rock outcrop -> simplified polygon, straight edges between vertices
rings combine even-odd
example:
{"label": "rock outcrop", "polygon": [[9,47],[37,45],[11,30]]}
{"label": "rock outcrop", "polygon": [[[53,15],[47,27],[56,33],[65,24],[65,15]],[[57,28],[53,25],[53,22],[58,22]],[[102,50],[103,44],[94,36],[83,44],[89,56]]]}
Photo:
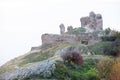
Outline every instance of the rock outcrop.
{"label": "rock outcrop", "polygon": [[[29,77],[34,75],[38,75],[42,76],[46,78],[46,77],[50,77],[54,72],[54,71],[56,68],[56,63],[59,61],[63,61],[61,57],[57,56],[53,56],[53,57],[47,60],[40,62],[36,63],[33,65],[23,68],[17,70],[11,73],[5,74],[1,77],[0,76],[0,80],[22,80],[26,78],[30,78]],[[56,59],[51,59],[54,58]]]}
{"label": "rock outcrop", "polygon": [[81,26],[81,27],[85,27],[93,30],[102,30],[103,28],[103,24],[102,15],[100,14],[95,14],[94,12],[90,12],[89,15],[89,16],[84,17],[80,18]]}

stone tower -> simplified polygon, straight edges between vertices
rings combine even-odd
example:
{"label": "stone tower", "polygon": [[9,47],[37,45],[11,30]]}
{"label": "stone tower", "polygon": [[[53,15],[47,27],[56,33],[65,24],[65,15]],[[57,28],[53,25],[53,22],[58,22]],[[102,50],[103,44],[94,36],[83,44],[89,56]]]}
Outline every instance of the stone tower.
{"label": "stone tower", "polygon": [[102,15],[100,14],[95,14],[93,11],[89,13],[89,16],[84,17],[80,18],[81,26],[81,27],[85,27],[90,29],[93,30],[102,30],[103,28],[103,24]]}
{"label": "stone tower", "polygon": [[64,34],[65,32],[65,28],[64,24],[61,24],[59,25],[60,29],[60,34]]}

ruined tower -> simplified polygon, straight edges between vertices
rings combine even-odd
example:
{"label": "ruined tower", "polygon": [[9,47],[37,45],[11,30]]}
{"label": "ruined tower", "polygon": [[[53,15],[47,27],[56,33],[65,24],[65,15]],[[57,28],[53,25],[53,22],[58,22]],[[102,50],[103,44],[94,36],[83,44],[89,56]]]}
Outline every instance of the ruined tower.
{"label": "ruined tower", "polygon": [[81,26],[82,27],[88,28],[92,30],[102,30],[103,28],[103,24],[102,15],[100,14],[95,14],[93,11],[89,13],[89,16],[84,17],[80,18]]}
{"label": "ruined tower", "polygon": [[59,25],[60,29],[60,34],[64,34],[65,32],[65,28],[64,24],[61,24]]}

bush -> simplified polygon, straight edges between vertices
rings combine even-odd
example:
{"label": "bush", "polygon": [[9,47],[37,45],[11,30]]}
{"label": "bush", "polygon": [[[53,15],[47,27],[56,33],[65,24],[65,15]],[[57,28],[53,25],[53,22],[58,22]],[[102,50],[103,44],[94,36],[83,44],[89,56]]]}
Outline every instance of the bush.
{"label": "bush", "polygon": [[[69,68],[67,69],[71,80],[99,80],[98,73],[98,72],[95,66],[94,60],[90,60],[92,59],[88,60],[85,60],[81,66],[76,65],[75,64],[73,68],[73,66],[66,66]],[[75,66],[76,66],[77,67],[75,67]]]}
{"label": "bush", "polygon": [[69,51],[64,54],[61,56],[63,59],[65,63],[72,63],[80,65],[83,63],[83,59],[82,56],[81,56],[79,51],[78,51],[72,50],[74,51]]}
{"label": "bush", "polygon": [[79,71],[81,75],[80,80],[99,80],[99,76],[97,68],[95,66],[96,63],[95,60],[89,59],[90,60],[85,60],[83,64],[80,66],[80,70]]}
{"label": "bush", "polygon": [[117,60],[116,60],[113,66],[111,73],[110,80],[120,80],[120,59],[119,59]]}
{"label": "bush", "polygon": [[95,44],[91,46],[88,46],[89,49],[96,54],[100,54],[101,56],[101,54],[105,55],[116,56],[114,57],[118,56],[119,52],[120,42],[120,40],[116,40],[114,41],[102,41]]}
{"label": "bush", "polygon": [[81,77],[81,73],[78,71],[74,69],[69,69],[69,75],[71,79],[72,80],[82,80]]}
{"label": "bush", "polygon": [[120,32],[116,31],[115,32],[114,36],[118,39],[120,39]]}
{"label": "bush", "polygon": [[120,41],[120,39],[115,39],[117,40],[113,41],[109,44],[104,46],[103,49],[103,53],[107,55],[118,56],[119,54]]}
{"label": "bush", "polygon": [[80,28],[75,28],[70,31],[66,32],[68,34],[76,35],[81,33],[85,33],[86,31],[86,29],[82,27],[78,27]]}
{"label": "bush", "polygon": [[98,54],[104,54],[103,50],[105,49],[103,48],[107,48],[103,46],[110,45],[112,45],[112,42],[108,41],[102,41],[100,42],[99,42],[93,45],[91,45],[88,47],[93,53]]}
{"label": "bush", "polygon": [[109,35],[111,31],[111,30],[112,29],[108,28],[106,29],[105,30],[105,35]]}
{"label": "bush", "polygon": [[103,47],[103,53],[107,55],[116,56],[117,56],[118,52],[118,48],[113,42],[112,44],[106,45]]}
{"label": "bush", "polygon": [[109,59],[111,60],[100,60],[97,65],[97,70],[98,68],[100,78],[103,80],[120,80],[120,59],[114,58]]}
{"label": "bush", "polygon": [[111,70],[114,63],[114,61],[112,60],[100,60],[97,64],[97,70],[98,68],[100,78],[104,80],[105,78],[105,80],[109,80],[109,78],[111,74]]}
{"label": "bush", "polygon": [[91,69],[87,71],[84,75],[85,75],[85,80],[100,80],[98,74],[98,72],[96,68],[91,68]]}
{"label": "bush", "polygon": [[100,38],[103,40],[101,41],[115,41],[116,39],[116,37],[114,36],[104,36]]}
{"label": "bush", "polygon": [[120,39],[116,39],[114,42],[114,46],[115,45],[119,47],[120,45]]}
{"label": "bush", "polygon": [[67,67],[63,64],[65,63],[59,62],[56,64],[56,68],[52,76],[50,77],[53,79],[60,79],[64,80],[68,75],[67,76],[68,72],[67,74]]}

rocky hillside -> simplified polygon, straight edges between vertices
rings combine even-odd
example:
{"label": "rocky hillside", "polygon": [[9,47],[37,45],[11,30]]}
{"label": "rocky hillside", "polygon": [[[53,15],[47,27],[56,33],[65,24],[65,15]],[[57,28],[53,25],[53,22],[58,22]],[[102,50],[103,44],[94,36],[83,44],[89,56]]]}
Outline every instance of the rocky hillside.
{"label": "rocky hillside", "polygon": [[[29,52],[22,56],[16,58],[8,62],[2,66],[0,68],[0,76],[1,74],[0,80],[16,80],[14,79],[21,80],[26,80],[28,79],[26,78],[31,78],[27,80],[31,80],[31,79],[35,80],[37,78],[35,77],[43,79],[45,78],[49,78],[54,77],[51,79],[55,79],[58,77],[53,76],[53,75],[58,67],[57,67],[58,65],[65,66],[64,64],[64,60],[61,57],[61,55],[69,51],[75,50],[75,49],[80,51],[83,50],[84,50],[82,55],[84,60],[89,59],[93,59],[93,60],[95,59],[106,58],[100,55],[92,55],[94,56],[83,54],[88,51],[87,46],[85,45],[79,45],[63,44],[58,44],[58,45],[50,47],[50,48],[38,50],[34,50]],[[64,67],[63,68],[64,70]]]}
{"label": "rocky hillside", "polygon": [[[30,49],[32,50],[27,53],[23,55],[13,59],[9,61],[0,67],[0,80],[41,80],[45,79],[45,80],[49,79],[54,80],[111,80],[109,79],[114,80],[111,75],[113,75],[114,65],[118,65],[119,61],[120,45],[120,32],[111,30],[111,29],[102,30],[102,16],[99,14],[95,14],[94,12],[90,12],[89,17],[83,17],[80,19],[82,27],[74,28],[72,26],[68,26],[67,30],[69,31],[65,32],[65,28],[63,23],[60,26],[60,35],[52,34],[44,34],[41,36],[42,40],[42,45],[38,47],[33,47]],[[115,80],[120,80],[120,78],[116,75],[119,78]],[[120,69],[120,66],[116,67]]]}

